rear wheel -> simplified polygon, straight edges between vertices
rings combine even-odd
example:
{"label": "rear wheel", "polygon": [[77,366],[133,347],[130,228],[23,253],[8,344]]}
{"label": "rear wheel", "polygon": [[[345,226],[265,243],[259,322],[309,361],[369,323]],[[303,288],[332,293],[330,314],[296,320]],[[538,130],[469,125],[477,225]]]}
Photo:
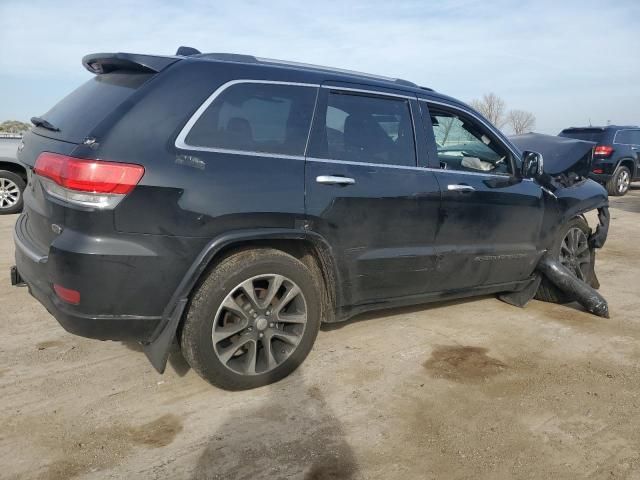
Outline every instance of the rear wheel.
{"label": "rear wheel", "polygon": [[254,388],[280,380],[295,370],[310,352],[320,326],[321,298],[317,279],[302,262],[283,252],[271,249],[257,249],[235,253],[223,260],[210,274],[194,295],[181,333],[181,349],[188,363],[204,378],[214,385],[231,390]]}
{"label": "rear wheel", "polygon": [[620,166],[606,184],[607,192],[612,196],[622,196],[626,194],[629,188],[631,181],[631,174],[629,169],[625,166]]}
{"label": "rear wheel", "polygon": [[26,186],[24,180],[16,173],[9,171],[0,170],[0,214],[10,214],[19,213],[23,207],[23,192]]}
{"label": "rear wheel", "polygon": [[[579,217],[571,220],[561,229],[551,253],[560,263],[566,267],[578,278],[591,285],[593,274],[593,257],[587,241],[591,231],[586,221]],[[572,296],[559,289],[544,276],[536,295],[536,299],[556,303],[567,303],[575,300]]]}

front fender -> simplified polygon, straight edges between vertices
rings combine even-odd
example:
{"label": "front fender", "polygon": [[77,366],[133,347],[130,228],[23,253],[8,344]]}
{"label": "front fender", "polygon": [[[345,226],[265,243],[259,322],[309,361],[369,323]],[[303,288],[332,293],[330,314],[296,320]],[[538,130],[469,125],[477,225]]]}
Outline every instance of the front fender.
{"label": "front fender", "polygon": [[608,207],[608,196],[604,187],[590,178],[567,187],[556,188],[553,192],[545,188],[545,211],[541,237],[544,248],[549,249],[554,241],[560,228],[570,220],[589,211]]}
{"label": "front fender", "polygon": [[576,183],[570,187],[562,188],[557,189],[554,193],[556,197],[561,215],[560,222],[564,223],[570,219],[592,210],[603,207],[608,206],[608,195],[606,189],[598,183],[590,179],[586,179],[585,181]]}

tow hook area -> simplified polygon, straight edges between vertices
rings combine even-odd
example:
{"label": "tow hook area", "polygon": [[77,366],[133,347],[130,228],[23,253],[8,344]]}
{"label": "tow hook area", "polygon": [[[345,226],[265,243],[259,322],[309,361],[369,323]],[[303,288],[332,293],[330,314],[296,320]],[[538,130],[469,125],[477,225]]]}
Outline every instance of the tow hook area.
{"label": "tow hook area", "polygon": [[[597,290],[599,283],[593,269],[592,272],[590,285],[576,277],[574,273],[555,259],[547,252],[540,259],[536,268],[536,273],[525,288],[520,291],[500,294],[499,298],[507,303],[523,308],[535,295],[543,275],[558,288],[567,293],[590,312],[598,316],[609,318],[608,303]],[[610,218],[608,206],[598,208],[598,217],[599,223],[594,232],[589,235],[588,242],[592,257],[591,268],[595,267],[595,249],[601,248],[605,243],[608,233]]]}
{"label": "tow hook area", "polygon": [[10,269],[10,273],[11,285],[14,286],[21,287],[26,286],[26,282],[23,280],[18,271],[16,266],[12,266]]}
{"label": "tow hook area", "polygon": [[608,303],[596,290],[583,281],[579,279],[567,268],[558,261],[545,254],[538,263],[537,269],[550,281],[561,290],[570,294],[591,313],[601,317],[609,318]]}
{"label": "tow hook area", "polygon": [[[536,269],[561,290],[571,295],[590,312],[601,317],[609,318],[608,303],[600,293],[594,288],[599,286],[595,272],[593,272],[593,286],[579,279],[567,268],[547,253],[541,258]],[[594,232],[590,235],[588,241],[593,261],[595,258],[595,249],[600,248],[604,245],[608,234],[610,219],[608,206],[598,208],[598,217],[599,223]],[[594,268],[594,260],[591,267]]]}

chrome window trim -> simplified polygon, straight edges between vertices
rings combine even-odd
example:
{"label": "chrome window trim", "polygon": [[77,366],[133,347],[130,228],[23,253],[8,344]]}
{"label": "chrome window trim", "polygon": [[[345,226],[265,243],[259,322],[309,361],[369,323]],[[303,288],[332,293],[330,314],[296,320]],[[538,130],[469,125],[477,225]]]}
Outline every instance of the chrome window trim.
{"label": "chrome window trim", "polygon": [[[466,175],[478,176],[496,178],[509,178],[511,175],[464,171],[440,169],[430,167],[410,166],[387,164],[364,162],[351,161],[332,159],[326,159],[314,157],[306,157],[307,161],[319,163],[338,164],[373,167],[377,167],[391,169],[395,169],[419,171],[425,171]],[[520,179],[523,181],[533,181],[533,179]]]}
{"label": "chrome window trim", "polygon": [[330,85],[322,84],[321,88],[351,92],[360,93],[372,94],[380,96],[384,96],[400,98],[411,100],[416,100],[418,96],[414,95],[404,95],[400,94],[374,90],[357,88]]}
{"label": "chrome window trim", "polygon": [[236,79],[227,82],[218,87],[200,106],[190,118],[179,133],[174,143],[176,148],[183,150],[190,150],[256,156],[262,156],[282,158],[304,159],[304,151],[302,155],[289,155],[248,150],[236,150],[217,147],[210,147],[190,145],[186,143],[186,139],[192,128],[202,115],[218,96],[231,86],[239,84],[247,84],[284,85],[314,88],[319,88],[320,84],[269,80],[249,79]]}
{"label": "chrome window trim", "polygon": [[311,162],[348,165],[361,166],[376,167],[397,169],[408,170],[427,170],[421,167],[415,166],[411,166],[388,164],[376,163],[364,162],[352,161],[333,159],[327,159],[315,157],[307,157],[306,160]]}

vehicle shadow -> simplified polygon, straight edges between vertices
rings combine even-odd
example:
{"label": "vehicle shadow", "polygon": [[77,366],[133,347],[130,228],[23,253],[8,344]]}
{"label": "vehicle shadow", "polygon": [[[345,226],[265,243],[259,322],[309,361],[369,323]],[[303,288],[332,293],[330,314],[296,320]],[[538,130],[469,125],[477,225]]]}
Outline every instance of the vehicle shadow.
{"label": "vehicle shadow", "polygon": [[[280,382],[263,388],[268,392],[265,400],[257,407],[248,409],[240,402],[238,408],[210,435],[207,445],[198,460],[192,475],[193,480],[214,479],[251,479],[256,478],[315,480],[353,479],[358,469],[353,452],[345,437],[344,428],[325,399],[320,386],[309,386],[304,383],[303,373],[299,370]],[[264,394],[264,390],[255,392]]]}

